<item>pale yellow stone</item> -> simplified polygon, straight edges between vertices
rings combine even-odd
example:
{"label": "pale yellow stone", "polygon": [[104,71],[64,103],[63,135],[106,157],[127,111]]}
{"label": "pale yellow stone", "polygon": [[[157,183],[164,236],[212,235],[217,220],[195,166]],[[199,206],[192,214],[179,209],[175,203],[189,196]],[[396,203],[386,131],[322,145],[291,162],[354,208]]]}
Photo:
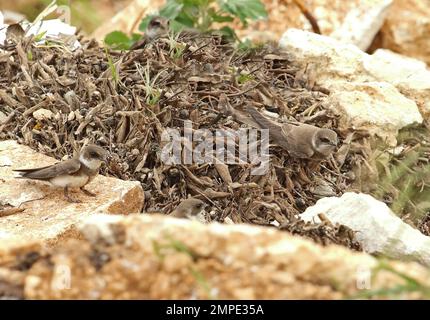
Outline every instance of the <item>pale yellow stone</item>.
{"label": "pale yellow stone", "polygon": [[[195,224],[186,220],[157,215],[120,216],[116,221],[110,221],[119,229],[124,230],[124,241],[107,245],[102,239],[97,243],[84,239],[68,241],[55,248],[47,248],[41,253],[42,257],[25,273],[26,279],[23,293],[27,299],[204,299],[210,298],[227,299],[340,299],[361,293],[364,285],[376,291],[383,288],[391,288],[404,283],[404,278],[390,271],[382,270],[375,272],[380,262],[368,254],[353,252],[343,247],[333,246],[323,247],[313,242],[271,228],[248,225]],[[430,270],[416,263],[386,261],[387,265],[425,286],[430,285]],[[59,275],[58,268],[61,264],[70,267],[71,289],[52,288],[52,279]],[[88,229],[88,224],[97,229],[98,219],[103,226],[106,222],[104,215],[97,215],[83,222],[80,228]],[[425,298],[425,292],[404,293],[403,298]],[[110,258],[103,263],[97,263],[96,254],[102,253]],[[251,258],[245,256],[236,248],[242,248]],[[210,244],[211,250],[201,250]],[[207,252],[204,257],[199,252]]]}
{"label": "pale yellow stone", "polygon": [[97,197],[89,197],[78,190],[73,196],[80,199],[82,203],[69,203],[65,198],[62,190],[43,182],[14,178],[18,174],[11,169],[39,167],[48,165],[58,162],[54,159],[36,152],[30,148],[19,144],[14,141],[0,141],[0,148],[0,204],[23,208],[24,211],[0,218],[0,252],[9,249],[34,242],[40,242],[53,244],[64,238],[77,236],[75,226],[82,218],[88,217],[98,212],[117,214],[128,214],[139,213],[143,207],[144,195],[139,182],[131,181],[124,181],[99,175],[86,188],[95,193]]}
{"label": "pale yellow stone", "polygon": [[403,55],[420,59],[430,65],[430,2],[421,0],[394,0],[386,18],[384,25],[381,29],[380,42],[380,47],[389,49]]}

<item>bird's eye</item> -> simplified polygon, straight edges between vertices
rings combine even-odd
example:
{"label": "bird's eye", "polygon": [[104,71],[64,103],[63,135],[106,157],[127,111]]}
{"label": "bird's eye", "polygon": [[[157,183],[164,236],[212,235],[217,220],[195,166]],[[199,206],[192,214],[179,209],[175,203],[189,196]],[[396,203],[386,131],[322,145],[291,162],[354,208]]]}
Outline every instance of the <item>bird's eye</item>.
{"label": "bird's eye", "polygon": [[160,21],[152,21],[151,26],[154,27],[159,27],[161,25]]}
{"label": "bird's eye", "polygon": [[97,158],[100,156],[95,152],[90,152],[90,156],[93,158]]}
{"label": "bird's eye", "polygon": [[330,144],[330,140],[328,138],[324,138],[324,137],[320,139],[321,141],[322,142],[326,144]]}

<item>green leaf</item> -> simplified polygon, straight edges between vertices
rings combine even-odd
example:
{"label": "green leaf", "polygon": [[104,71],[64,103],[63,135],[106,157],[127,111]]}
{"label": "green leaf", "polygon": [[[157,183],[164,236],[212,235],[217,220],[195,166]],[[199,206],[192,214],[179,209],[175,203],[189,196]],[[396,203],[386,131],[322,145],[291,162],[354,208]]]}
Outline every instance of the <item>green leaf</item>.
{"label": "green leaf", "polygon": [[142,39],[142,35],[137,33],[134,33],[130,36],[127,48],[124,43],[121,47],[121,49],[125,50],[130,48],[133,44]]}
{"label": "green leaf", "polygon": [[234,21],[234,17],[227,15],[223,15],[219,14],[212,8],[211,7],[208,11],[208,15],[211,16],[211,17],[214,22],[224,23],[222,22],[230,22]]}
{"label": "green leaf", "polygon": [[131,41],[129,37],[124,33],[120,31],[114,31],[106,35],[104,41],[107,45],[116,49],[124,50],[129,48]]}
{"label": "green leaf", "polygon": [[206,6],[211,2],[213,2],[213,0],[177,0],[181,2],[186,6],[190,7],[192,6],[197,7]]}
{"label": "green leaf", "polygon": [[142,38],[141,34],[135,33],[134,32],[131,36],[130,40],[133,44],[134,43]]}
{"label": "green leaf", "polygon": [[214,15],[211,16],[214,22],[222,23],[225,22],[230,22],[234,21],[234,18],[230,16]]}
{"label": "green leaf", "polygon": [[240,84],[244,84],[250,81],[254,80],[254,76],[247,74],[240,74],[237,78],[238,83]]}
{"label": "green leaf", "polygon": [[175,20],[174,20],[170,22],[170,29],[174,32],[172,33],[176,34],[185,29],[187,26]]}
{"label": "green leaf", "polygon": [[46,33],[46,31],[44,31],[40,33],[35,36],[34,41],[37,42],[41,41],[44,37]]}
{"label": "green leaf", "polygon": [[193,28],[197,23],[198,19],[198,16],[194,15],[190,15],[186,12],[183,11],[176,17],[175,21],[189,28]]}
{"label": "green leaf", "polygon": [[172,20],[176,18],[181,11],[184,5],[174,0],[170,0],[160,9],[159,14],[159,15],[167,18]]}
{"label": "green leaf", "polygon": [[184,7],[181,13],[181,17],[187,17],[188,19],[193,21],[193,26],[196,26],[201,18],[202,18],[202,10],[206,10],[205,8],[203,9],[201,7],[195,6],[187,6],[185,7]]}
{"label": "green leaf", "polygon": [[221,8],[221,9],[233,15],[238,17],[242,23],[247,23],[247,19],[254,20],[262,19],[267,17],[267,12],[263,4],[260,0],[216,0]]}

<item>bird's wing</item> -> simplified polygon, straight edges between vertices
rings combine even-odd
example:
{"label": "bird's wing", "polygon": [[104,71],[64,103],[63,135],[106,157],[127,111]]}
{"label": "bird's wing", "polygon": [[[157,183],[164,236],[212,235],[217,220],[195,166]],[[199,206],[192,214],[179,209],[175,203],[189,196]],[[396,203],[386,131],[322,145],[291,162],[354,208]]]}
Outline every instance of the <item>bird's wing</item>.
{"label": "bird's wing", "polygon": [[282,135],[283,135],[281,126],[275,122],[269,119],[264,116],[257,110],[253,107],[251,106],[247,106],[247,110],[258,125],[263,129],[269,129],[269,135],[275,140],[282,140]]}
{"label": "bird's wing", "polygon": [[247,109],[255,121],[264,129],[269,129],[269,135],[273,143],[278,145],[287,151],[292,155],[296,157],[305,157],[299,149],[296,153],[296,137],[290,137],[290,133],[289,133],[293,126],[288,124],[284,124],[280,125],[264,116],[258,111],[253,107],[248,106]]}
{"label": "bird's wing", "polygon": [[264,116],[253,107],[249,106],[246,108],[255,121],[264,129],[269,129],[269,134],[272,141],[286,150],[294,157],[301,158],[311,158],[314,153],[311,142],[303,138],[311,135],[307,132],[313,129],[312,126],[299,124],[295,125],[286,123],[280,125],[275,122],[270,120]]}
{"label": "bird's wing", "polygon": [[282,126],[282,130],[288,145],[289,145],[289,153],[293,156],[299,158],[310,158],[314,155],[314,151],[310,140],[312,136],[310,130],[307,126],[297,125],[285,124]]}
{"label": "bird's wing", "polygon": [[53,165],[48,166],[39,168],[27,169],[19,169],[13,170],[21,173],[21,177],[35,179],[49,179],[58,176],[67,174],[71,174],[75,173],[80,169],[81,165],[78,159],[71,159],[61,162],[57,163]]}

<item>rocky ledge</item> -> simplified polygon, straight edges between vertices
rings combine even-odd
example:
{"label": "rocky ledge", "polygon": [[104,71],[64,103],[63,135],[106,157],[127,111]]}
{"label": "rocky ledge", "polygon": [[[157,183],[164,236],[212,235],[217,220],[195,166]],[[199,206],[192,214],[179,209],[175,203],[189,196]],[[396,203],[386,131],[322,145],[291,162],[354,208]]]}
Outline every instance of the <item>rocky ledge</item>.
{"label": "rocky ledge", "polygon": [[[248,225],[225,225],[214,223],[208,225],[163,216],[146,214],[129,216],[113,215],[93,215],[79,225],[80,239],[68,241],[54,248],[29,248],[7,255],[0,256],[0,284],[9,290],[9,295],[32,299],[198,299],[204,298],[237,299],[336,299],[351,297],[370,296],[379,289],[388,289],[405,284],[404,276],[408,276],[424,286],[429,285],[430,271],[417,263],[390,262],[377,259],[367,254],[354,252],[339,246],[324,247],[275,229]],[[423,298],[423,292],[404,292],[406,298]]]}
{"label": "rocky ledge", "polygon": [[20,245],[41,241],[53,245],[59,240],[72,236],[75,232],[75,226],[78,221],[97,212],[116,214],[140,213],[144,200],[144,194],[139,182],[126,181],[99,175],[87,188],[96,194],[96,197],[89,197],[82,193],[75,195],[85,200],[80,203],[68,203],[64,197],[63,190],[54,188],[48,184],[22,179],[16,179],[17,174],[12,170],[20,168],[42,167],[57,162],[54,158],[48,157],[34,151],[28,147],[20,145],[14,141],[0,141],[0,212],[2,212],[0,234],[0,252]]}

